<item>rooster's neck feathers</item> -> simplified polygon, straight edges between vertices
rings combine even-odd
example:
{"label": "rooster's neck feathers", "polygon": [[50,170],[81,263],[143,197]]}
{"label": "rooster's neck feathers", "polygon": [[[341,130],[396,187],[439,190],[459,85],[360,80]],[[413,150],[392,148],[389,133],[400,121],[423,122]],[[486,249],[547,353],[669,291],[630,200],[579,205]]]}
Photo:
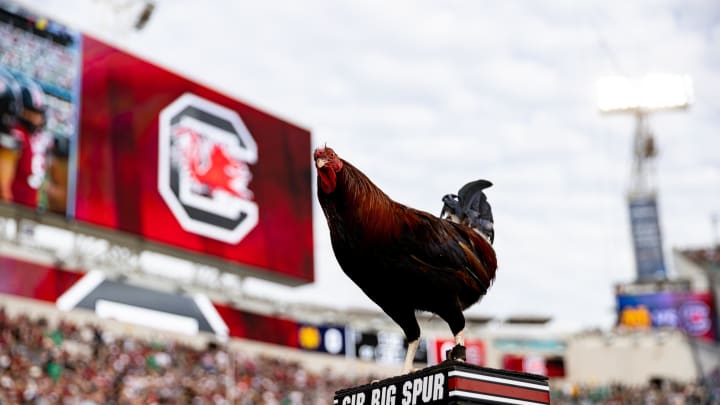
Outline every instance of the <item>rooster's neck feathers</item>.
{"label": "rooster's neck feathers", "polygon": [[398,229],[398,222],[401,215],[394,215],[405,207],[394,201],[379,188],[364,174],[350,163],[343,161],[343,168],[337,174],[337,182],[335,192],[320,199],[327,201],[323,204],[323,209],[329,214],[328,210],[332,210],[336,221],[342,221],[347,230],[353,229],[356,234],[360,233],[367,237],[388,237]]}

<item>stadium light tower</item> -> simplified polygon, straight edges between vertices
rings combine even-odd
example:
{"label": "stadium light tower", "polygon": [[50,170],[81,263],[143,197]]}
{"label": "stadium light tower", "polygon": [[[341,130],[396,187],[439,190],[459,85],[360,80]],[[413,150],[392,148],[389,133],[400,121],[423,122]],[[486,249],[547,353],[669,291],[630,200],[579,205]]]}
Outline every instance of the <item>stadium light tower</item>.
{"label": "stadium light tower", "polygon": [[664,260],[657,205],[657,192],[655,160],[658,154],[657,144],[648,123],[649,115],[654,112],[672,110],[686,110],[692,102],[692,83],[689,76],[681,75],[648,75],[640,78],[614,77],[605,77],[598,80],[596,86],[598,107],[601,112],[611,114],[617,113],[634,114],[636,122],[632,146],[633,159],[630,183],[627,195],[636,266],[637,278],[639,282],[665,280],[667,276]]}

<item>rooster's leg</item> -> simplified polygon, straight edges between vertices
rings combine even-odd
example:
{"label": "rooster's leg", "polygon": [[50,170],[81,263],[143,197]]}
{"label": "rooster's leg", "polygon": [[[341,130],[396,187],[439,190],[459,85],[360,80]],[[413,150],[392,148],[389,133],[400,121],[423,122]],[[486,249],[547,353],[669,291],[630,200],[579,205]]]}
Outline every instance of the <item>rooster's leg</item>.
{"label": "rooster's leg", "polygon": [[447,321],[453,334],[456,345],[452,349],[447,352],[446,356],[448,360],[456,360],[465,361],[466,359],[465,341],[464,337],[465,321],[461,307],[459,306],[455,308],[450,307],[447,311],[438,314]]}
{"label": "rooster's leg", "polygon": [[447,351],[447,356],[448,360],[455,360],[464,361],[466,360],[465,349],[465,332],[466,331],[462,330],[455,335],[455,347]]}
{"label": "rooster's leg", "polygon": [[409,343],[403,368],[402,373],[406,374],[412,371],[412,366],[414,362],[414,358],[419,344],[419,339],[415,339]]}
{"label": "rooster's leg", "polygon": [[408,342],[409,342],[405,360],[404,363],[402,373],[406,374],[412,371],[412,367],[417,349],[419,345],[420,329],[416,319],[414,309],[410,307],[398,307],[395,305],[381,306],[385,311],[402,329]]}
{"label": "rooster's leg", "polygon": [[453,360],[466,361],[466,352],[464,336],[464,330],[462,330],[454,336],[456,345],[452,349],[448,350],[447,357],[449,360]]}
{"label": "rooster's leg", "polygon": [[458,345],[464,346],[465,344],[464,334],[464,330],[462,330],[456,334],[454,338],[455,338],[455,342],[457,346]]}

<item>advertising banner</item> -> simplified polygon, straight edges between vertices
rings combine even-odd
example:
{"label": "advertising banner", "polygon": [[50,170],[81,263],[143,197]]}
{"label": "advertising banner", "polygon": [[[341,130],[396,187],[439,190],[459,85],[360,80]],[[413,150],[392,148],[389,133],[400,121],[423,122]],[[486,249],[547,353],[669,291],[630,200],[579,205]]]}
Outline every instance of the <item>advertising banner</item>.
{"label": "advertising banner", "polygon": [[160,329],[170,330],[191,335],[200,331],[210,332],[221,338],[230,337],[254,340],[298,349],[298,324],[294,320],[246,311],[224,304],[213,302],[201,294],[190,296],[163,292],[129,285],[105,279],[100,272],[85,273],[63,269],[50,265],[37,264],[7,256],[0,256],[0,293],[54,303],[60,310],[70,310],[77,307],[93,310],[97,315]]}
{"label": "advertising banner", "polygon": [[534,353],[528,354],[507,354],[503,355],[502,360],[503,370],[522,372],[536,374],[554,378],[560,378],[565,376],[565,371],[564,358],[561,356],[547,356]]}
{"label": "advertising banner", "polygon": [[[446,339],[437,338],[431,340],[428,352],[428,364],[432,365],[440,363],[446,360],[446,353],[455,346],[455,340],[450,338]],[[486,363],[486,350],[484,342],[478,339],[465,339],[466,355],[466,359],[467,363],[479,366],[484,366]]]}
{"label": "advertising banner", "polygon": [[660,293],[637,295],[617,295],[618,325],[634,328],[673,328],[682,330],[691,336],[711,340],[715,338],[713,323],[715,318],[711,294],[705,293],[659,292]]}
{"label": "advertising banner", "polygon": [[[349,353],[350,357],[355,357],[359,359],[370,361],[374,361],[385,364],[403,364],[408,347],[408,343],[403,334],[399,333],[384,331],[354,331],[352,339],[354,346],[354,355]],[[427,341],[421,337],[413,362],[420,363],[426,363],[428,354],[427,351]]]}
{"label": "advertising banner", "polygon": [[346,327],[338,325],[324,325],[298,324],[298,339],[299,347],[304,350],[321,352],[336,355],[345,355],[347,351],[346,338]]}

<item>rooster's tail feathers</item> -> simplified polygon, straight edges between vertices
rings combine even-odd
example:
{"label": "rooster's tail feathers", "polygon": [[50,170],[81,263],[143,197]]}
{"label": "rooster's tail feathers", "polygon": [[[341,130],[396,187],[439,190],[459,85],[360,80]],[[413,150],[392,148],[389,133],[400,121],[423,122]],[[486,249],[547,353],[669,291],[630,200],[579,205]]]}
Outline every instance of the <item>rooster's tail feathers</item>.
{"label": "rooster's tail feathers", "polygon": [[[494,260],[490,260],[491,263],[488,263],[488,260],[483,260],[478,254],[487,254],[486,252],[474,250],[461,241],[458,241],[459,246],[465,254],[467,259],[470,264],[470,268],[467,269],[470,274],[479,284],[483,292],[488,290],[494,278],[495,272],[495,267],[491,267]],[[490,248],[492,252],[492,258],[495,259],[494,251]]]}

